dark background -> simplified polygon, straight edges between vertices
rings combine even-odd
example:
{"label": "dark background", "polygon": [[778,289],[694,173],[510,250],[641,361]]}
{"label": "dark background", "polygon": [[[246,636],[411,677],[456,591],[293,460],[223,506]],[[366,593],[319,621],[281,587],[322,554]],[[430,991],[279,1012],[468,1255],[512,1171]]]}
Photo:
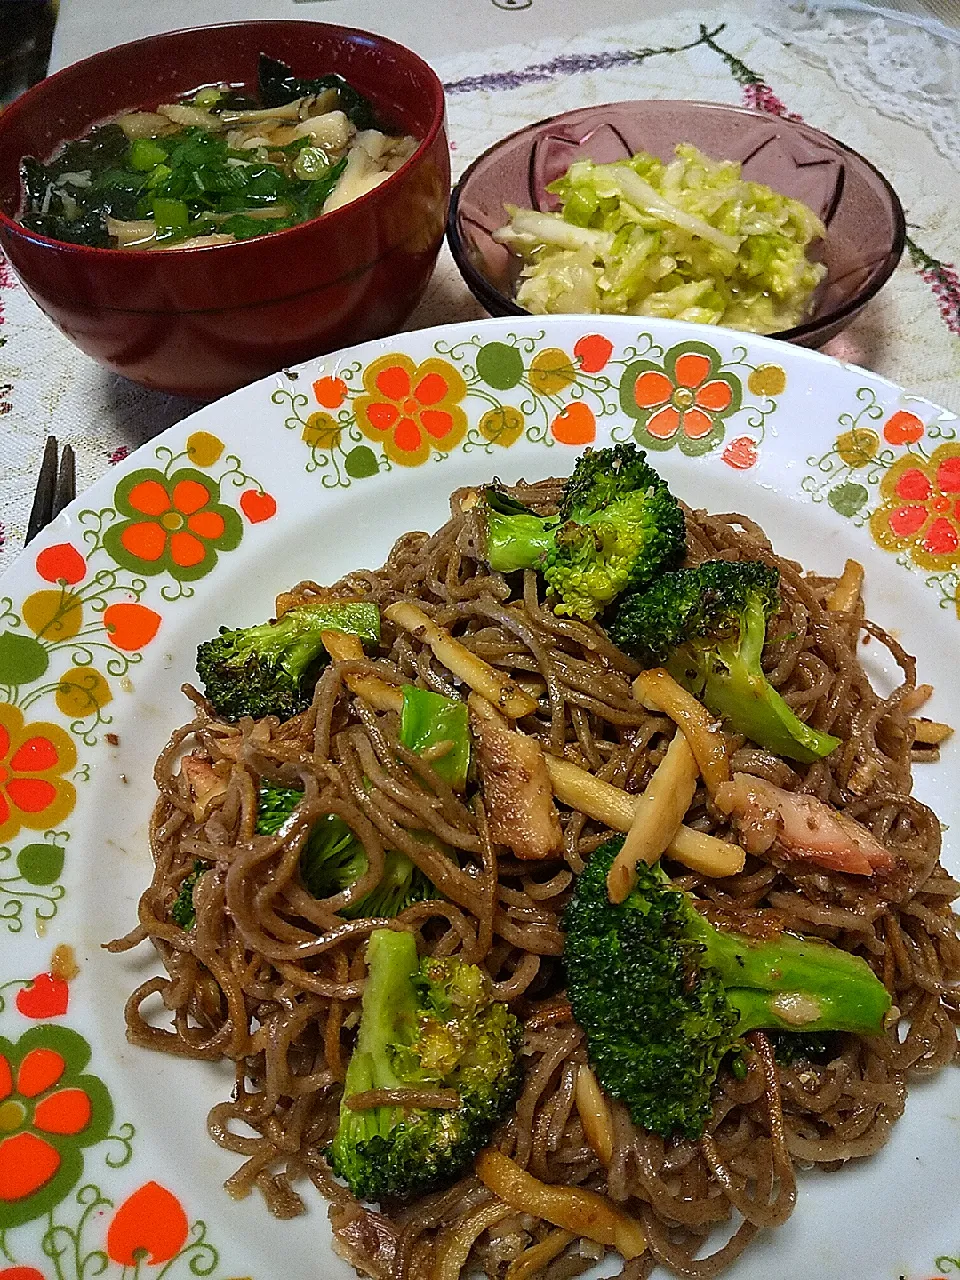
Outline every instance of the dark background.
{"label": "dark background", "polygon": [[53,0],[0,0],[0,105],[10,101],[46,74],[55,19]]}

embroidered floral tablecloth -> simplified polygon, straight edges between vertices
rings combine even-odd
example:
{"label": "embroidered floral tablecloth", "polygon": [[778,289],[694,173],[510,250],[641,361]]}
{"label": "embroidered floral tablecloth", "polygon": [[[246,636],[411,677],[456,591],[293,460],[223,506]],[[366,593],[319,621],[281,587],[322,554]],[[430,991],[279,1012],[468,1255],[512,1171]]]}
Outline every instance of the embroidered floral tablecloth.
{"label": "embroidered floral tablecloth", "polygon": [[[486,146],[517,127],[564,109],[612,100],[636,98],[696,98],[739,103],[773,113],[798,116],[836,136],[870,158],[893,182],[907,211],[908,249],[893,279],[856,322],[827,348],[833,354],[877,371],[960,413],[960,278],[954,265],[960,257],[956,211],[960,204],[960,147],[950,86],[960,82],[960,48],[925,31],[868,17],[848,20],[780,5],[750,12],[718,6],[676,11],[667,17],[609,27],[610,10],[600,5],[596,27],[575,38],[514,44],[517,14],[502,3],[503,46],[479,54],[450,54],[432,59],[446,85],[455,177]],[[0,257],[0,571],[13,560],[22,544],[44,438],[50,432],[75,445],[80,488],[92,483],[108,466],[194,409],[192,402],[151,393],[105,372],[65,340],[35,307]],[[444,248],[430,291],[406,327],[418,328],[482,315]],[[332,17],[328,12],[300,9],[296,16]],[[546,8],[546,0],[530,0],[524,9]]]}

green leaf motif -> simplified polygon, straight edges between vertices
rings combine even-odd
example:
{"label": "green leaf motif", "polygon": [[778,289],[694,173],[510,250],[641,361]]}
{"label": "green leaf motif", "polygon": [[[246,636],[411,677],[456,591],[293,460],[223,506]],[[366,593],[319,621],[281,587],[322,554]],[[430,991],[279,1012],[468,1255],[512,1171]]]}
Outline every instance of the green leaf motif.
{"label": "green leaf motif", "polygon": [[65,853],[63,848],[54,844],[36,843],[24,847],[17,853],[17,867],[22,878],[34,886],[49,886],[58,880],[63,870]]}
{"label": "green leaf motif", "polygon": [[847,482],[834,487],[827,494],[827,500],[830,506],[839,514],[845,517],[851,517],[858,513],[866,503],[869,497],[869,492],[863,485],[853,482]]}
{"label": "green leaf motif", "polygon": [[47,652],[43,645],[33,637],[6,631],[0,635],[0,684],[16,686],[32,683],[44,675],[49,665],[49,660]]}
{"label": "green leaf motif", "polygon": [[481,348],[476,359],[476,368],[479,375],[487,385],[497,390],[509,390],[518,384],[523,374],[523,361],[520,352],[514,347],[502,342],[490,342]]}
{"label": "green leaf motif", "polygon": [[349,476],[354,479],[359,479],[368,477],[378,473],[379,467],[376,457],[372,449],[364,445],[358,445],[349,451],[344,458],[344,466]]}

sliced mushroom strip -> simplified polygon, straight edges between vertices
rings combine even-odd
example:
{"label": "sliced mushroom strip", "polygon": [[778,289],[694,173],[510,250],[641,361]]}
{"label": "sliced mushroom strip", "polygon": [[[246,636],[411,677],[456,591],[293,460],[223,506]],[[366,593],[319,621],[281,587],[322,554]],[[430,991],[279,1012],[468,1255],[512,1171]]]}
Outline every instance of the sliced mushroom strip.
{"label": "sliced mushroom strip", "polygon": [[[571,762],[547,755],[545,759],[556,799],[615,831],[628,832],[632,823],[638,797],[599,778]],[[739,873],[744,868],[745,852],[737,845],[682,824],[665,851],[668,856],[700,874],[718,878]]]}
{"label": "sliced mushroom strip", "polygon": [[516,719],[536,711],[538,704],[535,698],[521,689],[515,681],[480,658],[436,623],[419,606],[401,600],[385,609],[385,617],[429,646],[438,660],[475,692],[485,698],[507,717]]}
{"label": "sliced mushroom strip", "polygon": [[[376,710],[401,712],[403,708],[403,694],[401,688],[390,684],[376,675],[352,672],[344,674],[343,679],[348,688]],[[346,662],[363,660],[365,656],[360,638],[344,632],[329,630],[321,633],[321,639],[326,650],[334,660]]]}
{"label": "sliced mushroom strip", "polygon": [[537,1179],[504,1154],[493,1149],[486,1149],[476,1159],[476,1173],[485,1186],[514,1209],[543,1219],[562,1229],[615,1249],[627,1260],[638,1257],[646,1250],[646,1239],[642,1226],[605,1197],[589,1189],[566,1185],[551,1185]]}
{"label": "sliced mushroom strip", "polygon": [[719,720],[663,668],[654,668],[641,673],[634,682],[634,695],[646,708],[659,711],[671,717],[686,737],[708,790],[712,796],[719,786],[730,779],[731,773],[725,740]]}
{"label": "sliced mushroom strip", "polygon": [[693,799],[699,774],[695,757],[684,734],[678,730],[642,794],[637,799],[632,823],[621,848],[608,872],[607,884],[610,901],[617,903],[624,901],[636,882],[635,869],[640,861],[651,865],[665,852],[674,838]]}

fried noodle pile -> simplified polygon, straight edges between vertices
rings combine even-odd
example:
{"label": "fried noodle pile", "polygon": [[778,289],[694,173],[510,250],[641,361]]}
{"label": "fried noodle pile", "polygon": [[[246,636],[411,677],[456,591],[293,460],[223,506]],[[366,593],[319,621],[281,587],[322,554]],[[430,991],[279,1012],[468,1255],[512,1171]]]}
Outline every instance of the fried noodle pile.
{"label": "fried noodle pile", "polygon": [[[546,863],[522,863],[488,837],[482,803],[454,793],[422,759],[399,743],[397,715],[375,712],[345,687],[344,674],[366,671],[396,685],[415,682],[453,698],[464,694],[422,642],[385,624],[379,656],[326,667],[308,711],[288,721],[224,722],[193,689],[194,718],[175,733],[155,766],[159,796],[151,824],[154,876],[140,903],[138,925],[114,950],[151,940],[165,970],[136,989],[125,1008],[130,1040],[170,1054],[236,1063],[236,1095],[212,1108],[210,1136],[243,1161],[226,1186],[238,1198],[256,1187],[281,1219],[300,1213],[306,1177],[329,1199],[336,1246],[361,1272],[387,1280],[452,1280],[474,1267],[493,1280],[572,1277],[594,1265],[605,1249],[502,1204],[473,1174],[411,1204],[360,1205],[331,1174],[322,1153],[336,1131],[341,1087],[358,1017],[367,937],[380,920],[345,921],[337,912],[377,884],[387,848],[406,852],[445,897],[406,909],[398,923],[417,934],[420,954],[457,955],[484,967],[525,1027],[523,1092],[495,1145],[542,1181],[599,1190],[644,1225],[648,1249],[622,1272],[638,1280],[660,1263],[682,1277],[709,1277],[727,1268],[760,1230],[783,1223],[794,1208],[797,1165],[834,1169],[880,1150],[903,1111],[909,1081],[937,1072],[957,1056],[959,944],[952,904],[960,888],[940,865],[940,823],[911,793],[909,697],[916,683],[915,662],[890,635],[854,611],[833,614],[824,607],[835,582],[776,555],[761,529],[744,516],[687,512],[688,565],[710,559],[763,560],[780,571],[783,608],[770,625],[763,669],[801,718],[843,740],[836,752],[808,766],[789,763],[728,735],[733,769],[815,795],[868,826],[896,857],[897,871],[877,880],[833,874],[767,852],[728,880],[708,880],[672,865],[674,880],[708,905],[708,915],[744,932],[785,929],[823,938],[866,958],[887,987],[900,1014],[881,1037],[840,1036],[824,1061],[780,1062],[768,1035],[751,1033],[745,1079],[723,1073],[711,1121],[701,1140],[664,1139],[636,1129],[622,1104],[608,1104],[613,1151],[606,1168],[588,1143],[574,1090],[587,1051],[562,990],[560,917],[576,874],[611,831],[563,808],[564,856]],[[460,490],[447,523],[435,534],[408,532],[396,542],[383,569],[353,572],[332,589],[333,596],[415,602],[472,650],[541,695],[539,712],[522,723],[551,752],[633,792],[640,792],[661,758],[675,726],[633,699],[630,683],[639,669],[593,625],[557,617],[539,596],[537,574],[526,571],[520,596],[482,561],[477,513]],[[370,863],[366,876],[342,894],[322,901],[305,892],[298,875],[299,852],[315,820],[338,813],[363,842]],[[275,837],[254,834],[261,780],[305,790],[295,823]],[[888,698],[874,691],[857,655],[868,638],[890,652],[903,678]],[[178,767],[185,750],[207,759],[225,785],[200,812]],[[196,928],[186,933],[169,916],[181,884],[198,860],[208,869],[195,894]],[[685,822],[734,841],[727,821],[709,807],[701,784]],[[510,490],[543,514],[554,509],[562,482],[550,480]],[[299,603],[330,591],[304,581],[290,595]],[[456,861],[412,832],[429,832],[458,855]]]}

